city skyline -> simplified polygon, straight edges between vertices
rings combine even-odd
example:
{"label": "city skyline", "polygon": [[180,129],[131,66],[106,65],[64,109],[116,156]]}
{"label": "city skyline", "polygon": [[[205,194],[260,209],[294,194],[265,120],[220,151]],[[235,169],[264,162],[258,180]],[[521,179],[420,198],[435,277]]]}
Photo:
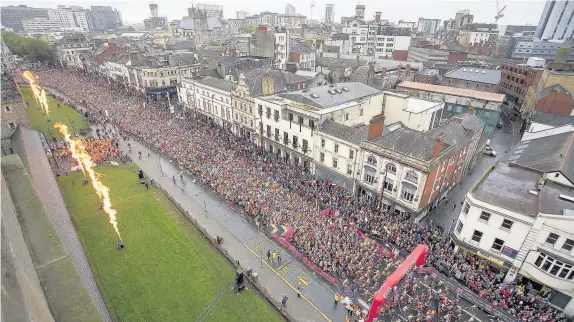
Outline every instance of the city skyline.
{"label": "city skyline", "polygon": [[[361,4],[366,6],[365,19],[372,20],[376,11],[382,12],[381,18],[392,22],[405,21],[416,21],[421,17],[445,20],[454,17],[457,11],[467,9],[471,11],[475,18],[475,22],[493,23],[496,10],[496,1],[477,1],[407,0],[398,2],[390,2],[383,4],[372,1],[361,1]],[[335,22],[339,22],[342,16],[353,16],[356,3],[326,1],[318,2],[314,5],[312,18],[310,16],[310,3],[301,1],[279,2],[271,4],[259,0],[238,4],[222,0],[215,3],[224,6],[224,15],[226,19],[235,18],[235,11],[248,11],[251,15],[264,11],[284,13],[287,3],[294,5],[297,13],[319,21],[324,18],[325,7],[327,3],[333,3],[335,7]],[[121,2],[105,1],[94,2],[86,0],[64,0],[47,5],[45,1],[10,1],[4,1],[3,6],[16,5],[26,5],[30,7],[47,8],[54,8],[58,5],[74,5],[88,8],[92,5],[104,5],[111,6],[122,12],[123,20],[129,24],[143,23],[143,19],[150,17],[149,3],[130,1]],[[504,1],[501,5],[506,5],[505,16],[497,22],[502,25],[520,25],[524,24],[537,25],[546,1]],[[187,4],[169,0],[159,4],[159,16],[167,16],[168,20],[181,19],[192,3]],[[261,8],[256,11],[247,9],[254,7]],[[530,10],[523,10],[526,5]]]}

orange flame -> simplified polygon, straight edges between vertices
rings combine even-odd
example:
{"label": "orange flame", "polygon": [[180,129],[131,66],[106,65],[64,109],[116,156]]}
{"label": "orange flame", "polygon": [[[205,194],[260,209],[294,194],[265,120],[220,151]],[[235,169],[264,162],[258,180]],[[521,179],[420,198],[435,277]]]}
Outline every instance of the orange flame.
{"label": "orange flame", "polygon": [[113,209],[109,195],[109,187],[105,186],[98,178],[102,175],[94,171],[92,161],[90,156],[86,151],[82,141],[72,139],[67,126],[58,122],[53,125],[64,137],[66,142],[69,143],[72,156],[78,163],[85,176],[87,171],[87,173],[91,180],[92,185],[103,205],[103,210],[109,215],[109,220],[120,240],[121,240],[121,236],[119,232],[116,217],[117,211]]}
{"label": "orange flame", "polygon": [[49,106],[48,104],[45,90],[41,88],[41,87],[36,80],[34,75],[30,71],[26,71],[22,74],[28,81],[33,93],[36,102],[45,113],[49,117]]}

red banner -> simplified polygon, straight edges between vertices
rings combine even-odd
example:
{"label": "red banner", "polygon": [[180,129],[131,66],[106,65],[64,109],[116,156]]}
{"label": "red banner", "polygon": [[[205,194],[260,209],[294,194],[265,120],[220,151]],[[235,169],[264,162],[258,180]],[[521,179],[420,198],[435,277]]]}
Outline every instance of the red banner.
{"label": "red banner", "polygon": [[286,247],[296,256],[303,260],[307,266],[314,270],[315,272],[336,286],[338,286],[338,280],[329,275],[312,263],[304,256],[294,247],[288,243],[282,238],[279,236],[275,234],[271,235],[278,241]]}

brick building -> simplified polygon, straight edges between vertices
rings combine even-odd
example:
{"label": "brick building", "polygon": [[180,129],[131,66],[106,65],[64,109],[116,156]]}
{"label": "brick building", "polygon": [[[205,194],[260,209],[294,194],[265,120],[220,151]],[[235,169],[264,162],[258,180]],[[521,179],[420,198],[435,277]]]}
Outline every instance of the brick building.
{"label": "brick building", "polygon": [[476,116],[470,113],[452,119],[442,126],[426,132],[420,132],[403,127],[399,122],[382,127],[380,122],[370,124],[368,140],[361,143],[363,154],[360,166],[359,194],[371,200],[379,200],[383,210],[398,214],[409,214],[419,217],[426,215],[460,180],[467,167],[475,160],[484,127],[484,123]]}
{"label": "brick building", "polygon": [[537,111],[559,115],[564,115],[569,116],[574,115],[574,100],[570,92],[569,92],[560,85],[556,84],[544,89],[538,93],[535,108],[536,112]]}
{"label": "brick building", "polygon": [[2,73],[1,78],[1,103],[2,109],[1,116],[1,129],[2,151],[2,155],[12,154],[10,150],[11,148],[10,139],[19,124],[28,126],[29,122],[26,109],[22,98],[11,76],[6,73]]}
{"label": "brick building", "polygon": [[502,62],[501,69],[502,75],[500,85],[500,91],[507,95],[509,101],[513,101],[518,108],[522,106],[529,87],[533,84],[537,83],[542,73],[543,68],[535,67],[524,64],[518,64],[508,61]]}
{"label": "brick building", "polygon": [[501,70],[483,69],[468,67],[461,67],[459,69],[446,73],[441,80],[441,85],[459,88],[463,88],[494,93],[498,93],[501,76]]}

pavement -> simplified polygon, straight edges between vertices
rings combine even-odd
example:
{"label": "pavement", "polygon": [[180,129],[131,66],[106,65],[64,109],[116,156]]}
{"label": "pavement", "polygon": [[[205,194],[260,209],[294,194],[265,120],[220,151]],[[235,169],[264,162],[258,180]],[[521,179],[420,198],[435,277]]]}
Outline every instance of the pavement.
{"label": "pavement", "polygon": [[[120,147],[138,166],[179,204],[189,218],[214,238],[218,236],[223,237],[223,246],[231,257],[240,263],[242,268],[251,269],[258,274],[257,282],[265,291],[272,301],[279,304],[285,294],[289,299],[285,310],[289,317],[297,321],[343,321],[346,313],[342,305],[334,306],[334,294],[330,287],[300,263],[292,258],[292,254],[288,253],[256,227],[215,195],[192,181],[190,177],[184,177],[184,184],[179,177],[179,169],[167,160],[141,144],[130,140],[133,152],[128,153],[127,142],[121,142]],[[282,263],[267,261],[267,250],[280,252]],[[138,158],[138,151],[142,151],[142,160]],[[302,296],[298,299],[297,292],[299,288]],[[176,183],[171,179],[175,175]]]}

